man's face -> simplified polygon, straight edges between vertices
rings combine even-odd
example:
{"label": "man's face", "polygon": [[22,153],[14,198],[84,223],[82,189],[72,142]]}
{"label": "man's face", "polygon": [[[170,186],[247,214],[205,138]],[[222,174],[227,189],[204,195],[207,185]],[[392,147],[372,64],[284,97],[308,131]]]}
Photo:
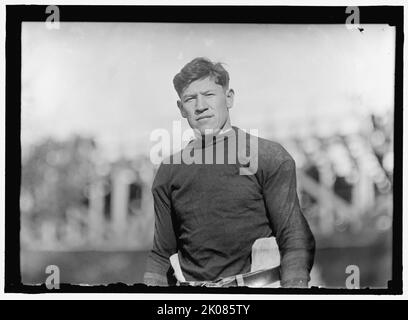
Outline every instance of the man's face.
{"label": "man's face", "polygon": [[234,93],[232,89],[225,90],[221,85],[216,84],[214,80],[209,77],[204,79],[200,79],[193,82],[182,92],[180,99],[177,103],[183,117],[187,119],[191,129],[198,130],[201,135],[211,133],[215,134],[226,125],[230,126],[229,114],[229,110],[232,106]]}

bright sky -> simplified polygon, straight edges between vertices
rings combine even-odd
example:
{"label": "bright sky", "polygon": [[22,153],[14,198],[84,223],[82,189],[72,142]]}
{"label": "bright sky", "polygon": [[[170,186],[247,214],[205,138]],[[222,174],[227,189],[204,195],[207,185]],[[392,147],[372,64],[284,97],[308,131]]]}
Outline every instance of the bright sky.
{"label": "bright sky", "polygon": [[[296,132],[352,129],[352,120],[370,112],[382,113],[393,109],[395,29],[385,25],[364,25],[364,32],[348,29],[343,25],[287,25],[231,24],[97,23],[61,23],[59,31],[46,29],[45,23],[23,23],[22,35],[22,148],[46,136],[64,138],[74,133],[93,135],[102,145],[113,150],[127,150],[131,153],[146,152],[151,145],[149,138],[151,131],[158,128],[172,129],[172,121],[181,120],[176,104],[177,96],[172,84],[173,77],[185,64],[195,57],[202,56],[225,63],[231,78],[231,86],[235,91],[235,104],[231,112],[232,124],[245,129],[257,128],[262,137],[280,136]],[[183,118],[183,129],[189,126]]]}

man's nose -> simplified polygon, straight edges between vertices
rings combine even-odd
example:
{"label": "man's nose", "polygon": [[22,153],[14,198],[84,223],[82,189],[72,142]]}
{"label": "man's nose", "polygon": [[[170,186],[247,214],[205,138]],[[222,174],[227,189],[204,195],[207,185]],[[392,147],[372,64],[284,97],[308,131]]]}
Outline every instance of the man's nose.
{"label": "man's nose", "polygon": [[199,114],[207,110],[208,108],[208,106],[203,96],[198,96],[196,102],[196,106],[195,110],[196,114]]}

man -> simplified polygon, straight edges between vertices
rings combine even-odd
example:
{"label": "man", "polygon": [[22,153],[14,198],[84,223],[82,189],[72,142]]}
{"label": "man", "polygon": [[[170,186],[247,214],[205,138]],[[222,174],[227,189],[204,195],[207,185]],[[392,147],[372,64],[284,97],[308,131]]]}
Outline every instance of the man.
{"label": "man", "polygon": [[[230,124],[229,110],[233,106],[234,92],[229,86],[229,74],[220,63],[214,63],[205,58],[196,58],[187,64],[174,78],[174,85],[180,99],[177,104],[182,116],[195,131],[196,137],[186,148],[160,165],[152,186],[155,214],[155,231],[153,248],[148,258],[144,280],[147,285],[175,285],[174,271],[169,258],[177,252],[181,271],[186,281],[212,281],[246,273],[251,269],[251,249],[257,239],[275,236],[281,256],[280,282],[283,287],[307,287],[314,257],[315,244],[313,235],[300,209],[296,189],[296,172],[294,160],[283,147],[276,143],[247,134]],[[244,144],[244,155],[253,152],[247,142],[256,139],[255,163],[242,163],[242,145]],[[224,150],[224,161],[221,165],[217,159],[216,150]],[[226,161],[226,157],[231,160],[231,152],[237,161]],[[185,161],[191,157],[196,161]],[[241,171],[247,167],[249,172]],[[246,138],[239,139],[240,134]],[[221,145],[226,148],[217,148]]]}

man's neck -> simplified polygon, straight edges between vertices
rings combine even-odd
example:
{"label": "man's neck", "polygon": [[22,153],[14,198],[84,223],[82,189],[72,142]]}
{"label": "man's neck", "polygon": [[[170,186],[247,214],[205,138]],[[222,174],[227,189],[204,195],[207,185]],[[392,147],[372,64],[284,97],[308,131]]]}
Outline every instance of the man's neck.
{"label": "man's neck", "polygon": [[189,142],[193,144],[189,145],[192,147],[204,148],[217,143],[222,140],[231,136],[235,134],[237,128],[235,127],[230,126],[226,127],[225,126],[220,130],[218,130],[218,132],[214,134],[201,135],[196,133],[195,137],[196,138]]}
{"label": "man's neck", "polygon": [[223,128],[219,133],[219,134],[223,134],[228,132],[228,131],[232,130],[232,127],[230,126],[227,128]]}
{"label": "man's neck", "polygon": [[222,128],[214,132],[210,132],[207,134],[203,134],[199,132],[194,130],[196,138],[203,140],[212,136],[215,137],[222,135],[232,130],[232,127],[229,120],[227,120],[222,127]]}

